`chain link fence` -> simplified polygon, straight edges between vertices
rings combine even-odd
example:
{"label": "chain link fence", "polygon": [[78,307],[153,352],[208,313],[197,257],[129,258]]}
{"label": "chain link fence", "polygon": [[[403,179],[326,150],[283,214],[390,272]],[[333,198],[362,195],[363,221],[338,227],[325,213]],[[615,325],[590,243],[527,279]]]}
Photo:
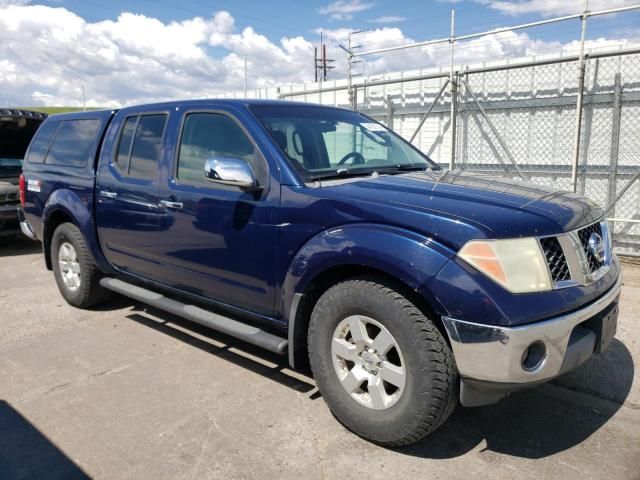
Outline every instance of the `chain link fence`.
{"label": "chain link fence", "polygon": [[[575,152],[580,63],[577,58],[544,62],[534,62],[458,70],[455,75],[455,87],[437,95],[448,76],[445,72],[423,80],[375,86],[379,79],[367,79],[373,86],[361,86],[357,106],[359,110],[387,124],[407,139],[414,137],[413,143],[443,166],[488,173],[503,175],[566,191],[573,190],[572,171]],[[607,209],[607,216],[614,224],[614,243],[619,253],[640,253],[640,102],[640,53],[626,53],[586,56],[576,189]],[[451,149],[451,97],[455,97],[454,146],[453,159]]]}
{"label": "chain link fence", "polygon": [[[614,244],[619,253],[640,254],[640,49],[604,53],[588,52],[584,58],[584,78],[579,138],[577,133],[581,62],[578,57],[518,60],[457,69],[453,76],[453,89],[450,81],[451,73],[445,70],[413,71],[367,77],[355,85],[350,97],[345,79],[319,85],[264,89],[249,94],[259,98],[284,98],[356,109],[384,123],[410,141],[442,166],[521,178],[536,184],[567,191],[573,191],[572,169],[576,166],[576,191],[592,199],[604,207],[613,224]],[[576,140],[580,142],[575,165]]]}

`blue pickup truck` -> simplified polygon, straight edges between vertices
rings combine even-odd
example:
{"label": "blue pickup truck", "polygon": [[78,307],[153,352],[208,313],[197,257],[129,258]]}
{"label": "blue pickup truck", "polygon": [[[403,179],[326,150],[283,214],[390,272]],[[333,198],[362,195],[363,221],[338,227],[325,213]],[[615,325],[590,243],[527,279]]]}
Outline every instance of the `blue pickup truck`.
{"label": "blue pickup truck", "polygon": [[62,296],[74,307],[88,308],[106,300],[113,291],[288,357],[293,369],[311,369],[320,391],[335,416],[350,430],[381,445],[396,446],[412,443],[440,427],[460,400],[463,406],[487,405],[514,391],[545,382],[573,368],[604,349],[615,335],[621,282],[620,265],[612,250],[610,231],[600,207],[582,196],[507,179],[442,169],[417,149],[381,124],[357,112],[317,105],[277,101],[199,100],[50,116],[40,127],[28,150],[21,180],[21,231],[42,242],[46,266],[52,270]]}

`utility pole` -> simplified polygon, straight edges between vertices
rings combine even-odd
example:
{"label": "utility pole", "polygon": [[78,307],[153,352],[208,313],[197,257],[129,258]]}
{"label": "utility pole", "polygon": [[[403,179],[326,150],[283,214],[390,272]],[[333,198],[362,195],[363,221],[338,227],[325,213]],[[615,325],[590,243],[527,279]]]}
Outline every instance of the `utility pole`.
{"label": "utility pole", "polygon": [[247,98],[247,56],[248,55],[244,54],[244,98]]}
{"label": "utility pole", "polygon": [[[320,38],[321,58],[322,56],[321,61],[319,67],[321,69],[325,68],[324,67],[325,50],[323,37],[323,33],[321,30],[320,34]],[[326,79],[326,74],[325,76],[324,72],[320,75],[319,76],[319,81],[321,85],[324,79]]]}
{"label": "utility pole", "polygon": [[314,76],[316,83],[318,82],[322,83],[322,82],[327,80],[327,75],[328,71],[333,69],[336,67],[330,64],[336,60],[332,59],[328,59],[327,56],[326,44],[324,43],[323,32],[320,32],[320,58],[318,55],[318,48],[314,46]]}
{"label": "utility pole", "polygon": [[314,47],[314,75],[315,83],[318,83],[318,48],[316,47]]}

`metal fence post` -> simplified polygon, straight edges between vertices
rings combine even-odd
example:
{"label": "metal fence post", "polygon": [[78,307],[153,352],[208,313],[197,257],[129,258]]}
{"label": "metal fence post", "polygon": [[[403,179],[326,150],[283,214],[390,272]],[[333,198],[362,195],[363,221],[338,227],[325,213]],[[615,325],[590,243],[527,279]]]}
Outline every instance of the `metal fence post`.
{"label": "metal fence post", "polygon": [[456,135],[457,99],[457,72],[454,72],[454,59],[455,37],[455,10],[451,10],[450,40],[450,78],[449,78],[451,97],[450,104],[450,147],[451,149],[450,154],[449,169],[452,170],[455,168],[456,151]]}
{"label": "metal fence post", "polygon": [[573,193],[577,191],[577,182],[578,166],[580,154],[581,128],[582,120],[583,97],[585,78],[585,60],[584,47],[588,14],[588,10],[585,10],[581,17],[581,27],[580,50],[578,64],[578,71],[576,111],[576,115],[574,144],[574,148],[571,175],[571,184]]}
{"label": "metal fence post", "polygon": [[[414,132],[410,138],[408,142],[413,142],[416,137],[424,124],[427,118],[434,108],[442,95],[449,82],[448,78],[442,86],[431,104],[427,110],[422,116]],[[390,96],[387,96],[388,100]]]}
{"label": "metal fence post", "polygon": [[[591,145],[591,141],[593,137],[593,121],[595,104],[592,100],[584,110],[583,117],[583,125],[581,128],[581,160],[580,164],[583,173],[578,178],[578,185],[577,190],[581,195],[585,195],[586,189],[589,154]],[[596,58],[593,60],[586,61],[585,72],[589,71],[589,75],[592,79],[591,87],[589,94],[593,100],[598,91],[599,79],[599,65],[600,59]]]}
{"label": "metal fence post", "polygon": [[607,205],[611,205],[609,212],[610,217],[615,217],[615,203],[612,203],[616,195],[617,187],[618,156],[619,152],[621,119],[621,100],[622,96],[621,79],[621,72],[615,73],[614,86],[613,109],[611,148],[610,151],[610,164],[607,199]]}
{"label": "metal fence post", "polygon": [[510,162],[522,180],[529,180],[528,176],[522,171],[510,151],[506,143],[502,138],[494,124],[489,117],[476,95],[467,82],[463,79],[465,88],[474,101],[483,118],[484,118],[499,144]]}
{"label": "metal fence post", "polygon": [[351,40],[352,36],[352,32],[349,32],[348,37],[348,55],[347,76],[348,92],[349,104],[352,109],[354,108],[354,99],[352,81],[352,65],[353,61],[352,46],[352,42]]}
{"label": "metal fence post", "polygon": [[[469,128],[469,112],[465,111],[468,104],[468,94],[465,87],[463,95],[459,89],[458,93],[458,99],[457,114],[461,122],[461,138],[458,140],[460,147],[457,153],[457,157],[458,163],[464,165],[460,168],[465,168],[464,164],[468,161],[468,150]],[[460,81],[460,86],[462,87],[468,83],[469,79],[468,71],[470,67],[466,66],[462,75],[462,81]]]}

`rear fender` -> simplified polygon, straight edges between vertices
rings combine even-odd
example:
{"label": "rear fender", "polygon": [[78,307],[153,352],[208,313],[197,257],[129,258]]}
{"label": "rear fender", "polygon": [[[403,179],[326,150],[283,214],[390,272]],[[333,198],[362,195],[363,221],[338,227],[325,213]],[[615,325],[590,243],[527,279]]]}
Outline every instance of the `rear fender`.
{"label": "rear fender", "polygon": [[97,232],[93,218],[93,205],[91,199],[85,199],[70,189],[57,189],[49,197],[44,207],[42,216],[43,220],[43,235],[44,249],[47,260],[47,266],[51,267],[49,252],[50,245],[48,241],[53,233],[50,229],[54,228],[55,223],[51,221],[56,214],[62,213],[66,216],[79,228],[92,255],[96,264],[103,272],[108,273],[113,271],[101,252],[97,237]]}

